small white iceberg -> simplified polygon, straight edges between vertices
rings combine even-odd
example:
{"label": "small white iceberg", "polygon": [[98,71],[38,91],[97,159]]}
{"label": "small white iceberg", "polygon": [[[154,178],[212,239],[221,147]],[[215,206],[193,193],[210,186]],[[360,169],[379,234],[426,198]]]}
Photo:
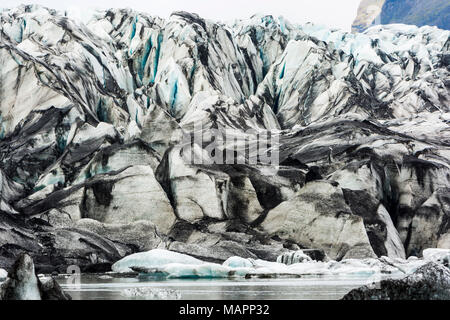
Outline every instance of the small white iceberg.
{"label": "small white iceberg", "polygon": [[171,264],[164,266],[161,271],[167,274],[167,278],[219,278],[240,277],[244,277],[252,269],[246,268],[232,268],[218,264],[210,263],[202,263],[204,264],[196,265]]}
{"label": "small white iceberg", "polygon": [[112,271],[120,273],[132,272],[131,267],[146,268],[150,269],[153,268],[159,268],[169,264],[175,263],[185,265],[198,265],[204,262],[188,255],[161,249],[155,249],[145,252],[137,253],[127,256],[119,261],[112,265]]}

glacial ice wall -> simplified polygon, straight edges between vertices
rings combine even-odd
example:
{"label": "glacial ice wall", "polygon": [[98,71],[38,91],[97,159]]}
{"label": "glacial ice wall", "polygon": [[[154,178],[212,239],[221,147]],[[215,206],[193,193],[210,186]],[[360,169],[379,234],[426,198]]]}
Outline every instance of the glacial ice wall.
{"label": "glacial ice wall", "polygon": [[[0,73],[0,249],[6,267],[15,251],[25,249],[37,256],[54,251],[62,265],[69,264],[67,252],[81,265],[108,263],[128,254],[158,247],[190,254],[216,263],[235,255],[272,260],[290,248],[318,248],[334,259],[386,256],[404,258],[430,247],[449,248],[450,181],[449,90],[449,30],[401,25],[376,26],[361,34],[351,34],[310,24],[298,25],[270,16],[255,16],[229,25],[210,21],[191,13],[175,12],[167,20],[127,9],[113,9],[96,13],[88,23],[80,23],[59,12],[39,6],[22,6],[0,12]],[[280,138],[278,167],[265,164],[193,164],[185,161],[179,148],[181,136],[207,132],[213,129],[230,131],[237,140],[223,147],[223,151],[245,149],[238,141],[261,141],[266,132]],[[192,149],[209,159],[201,149],[212,141],[207,139]],[[52,264],[44,259],[37,264],[49,268]]]}

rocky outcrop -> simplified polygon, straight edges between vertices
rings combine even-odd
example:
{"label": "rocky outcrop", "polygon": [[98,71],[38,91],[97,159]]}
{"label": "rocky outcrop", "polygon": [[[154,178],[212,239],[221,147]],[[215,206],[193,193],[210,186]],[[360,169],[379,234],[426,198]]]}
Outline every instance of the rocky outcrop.
{"label": "rocky outcrop", "polygon": [[35,260],[37,271],[63,271],[74,263],[84,270],[106,270],[125,255],[156,248],[169,249],[196,256],[206,261],[222,262],[233,256],[274,261],[285,252],[318,248],[331,259],[382,257],[401,258],[420,254],[425,247],[449,247],[448,200],[447,191],[450,187],[449,84],[448,56],[450,32],[435,28],[394,25],[371,28],[363,34],[351,34],[338,30],[327,30],[310,24],[294,25],[281,18],[257,15],[231,24],[216,23],[186,12],[175,12],[166,20],[133,11],[116,9],[98,12],[86,25],[56,11],[38,6],[22,6],[1,12],[0,60],[3,64],[0,75],[0,267],[10,268],[19,252],[28,252]]}
{"label": "rocky outcrop", "polygon": [[0,300],[69,300],[72,298],[63,291],[59,285],[53,278],[39,279],[36,275],[33,260],[28,254],[21,254],[12,267],[12,271],[10,272],[6,281],[0,284]]}
{"label": "rocky outcrop", "polygon": [[419,268],[419,269],[412,274],[400,280],[384,280],[377,284],[362,287],[351,291],[344,296],[343,300],[450,300],[450,271],[447,267],[431,262]]}
{"label": "rocky outcrop", "polygon": [[385,0],[362,0],[358,8],[357,15],[352,25],[352,32],[362,32],[372,25],[379,24],[379,17]]}
{"label": "rocky outcrop", "polygon": [[287,252],[281,255],[277,259],[277,263],[282,263],[288,265],[299,263],[314,261],[321,262],[325,262],[329,260],[324,251],[319,249],[305,249],[303,250],[299,250]]}

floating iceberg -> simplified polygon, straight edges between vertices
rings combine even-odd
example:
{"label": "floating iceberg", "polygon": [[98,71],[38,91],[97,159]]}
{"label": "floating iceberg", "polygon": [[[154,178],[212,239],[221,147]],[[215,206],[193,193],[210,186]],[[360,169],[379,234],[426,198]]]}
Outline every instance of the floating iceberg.
{"label": "floating iceberg", "polygon": [[225,266],[232,268],[251,268],[255,266],[255,264],[251,259],[247,259],[240,257],[235,256],[227,259],[223,264]]}
{"label": "floating iceberg", "polygon": [[115,272],[132,272],[131,267],[154,268],[162,267],[166,265],[175,263],[182,265],[198,265],[203,263],[202,261],[187,255],[179,253],[161,249],[156,249],[145,252],[138,253],[127,256],[114,264],[113,263],[112,270]]}

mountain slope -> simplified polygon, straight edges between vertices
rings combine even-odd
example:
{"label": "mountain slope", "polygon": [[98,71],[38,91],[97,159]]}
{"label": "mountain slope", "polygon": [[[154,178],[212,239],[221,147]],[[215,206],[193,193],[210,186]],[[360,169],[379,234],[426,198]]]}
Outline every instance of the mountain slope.
{"label": "mountain slope", "polygon": [[415,25],[420,27],[425,25],[434,26],[446,30],[450,30],[450,3],[445,0],[429,0],[425,1],[421,0],[363,0],[360,4],[357,15],[352,28],[353,32],[361,32],[373,25],[383,24],[384,25],[397,23]]}

